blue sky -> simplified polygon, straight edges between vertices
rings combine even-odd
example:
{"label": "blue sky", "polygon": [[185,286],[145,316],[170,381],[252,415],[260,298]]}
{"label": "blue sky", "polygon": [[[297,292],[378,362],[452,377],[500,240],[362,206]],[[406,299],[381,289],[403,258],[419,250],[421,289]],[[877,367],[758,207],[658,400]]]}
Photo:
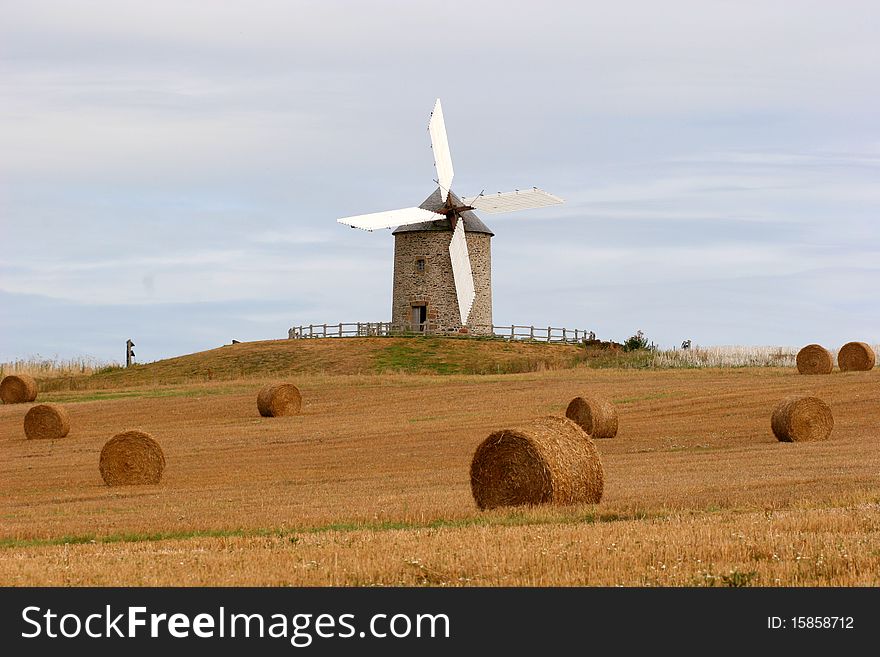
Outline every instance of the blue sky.
{"label": "blue sky", "polygon": [[435,188],[427,121],[435,98],[442,97],[456,173],[454,188],[461,195],[537,185],[567,199],[563,206],[483,218],[493,229],[494,322],[587,328],[604,338],[621,340],[640,329],[658,344],[824,344],[832,348],[852,339],[880,343],[880,3],[855,1],[483,2],[337,2],[3,2],[0,11],[0,361],[35,355],[119,360],[125,338],[133,338],[141,362],[247,339],[283,338],[289,325],[389,319],[393,238],[388,231],[365,233],[336,224],[337,217],[416,205]]}

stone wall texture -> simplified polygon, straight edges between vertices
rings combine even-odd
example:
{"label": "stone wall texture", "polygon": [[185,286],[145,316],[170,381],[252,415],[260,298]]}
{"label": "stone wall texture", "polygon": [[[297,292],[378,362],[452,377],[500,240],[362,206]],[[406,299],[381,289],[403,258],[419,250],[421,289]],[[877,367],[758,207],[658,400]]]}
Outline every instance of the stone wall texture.
{"label": "stone wall texture", "polygon": [[[412,306],[426,305],[429,328],[453,331],[461,328],[461,324],[449,250],[452,231],[433,231],[404,232],[395,235],[392,314],[392,323],[397,326],[406,326],[412,323]],[[490,235],[485,233],[465,232],[473,274],[476,296],[467,321],[468,333],[491,334],[492,316]],[[418,271],[417,261],[423,257],[425,261],[425,272]]]}

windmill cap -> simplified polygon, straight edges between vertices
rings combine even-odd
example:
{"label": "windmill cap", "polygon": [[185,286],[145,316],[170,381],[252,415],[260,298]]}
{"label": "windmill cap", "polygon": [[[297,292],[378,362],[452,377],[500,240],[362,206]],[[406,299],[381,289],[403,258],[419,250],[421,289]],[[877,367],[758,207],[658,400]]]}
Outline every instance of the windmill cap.
{"label": "windmill cap", "polygon": [[[439,220],[399,226],[391,234],[410,232],[452,231],[452,227],[448,218],[442,216]],[[479,218],[473,211],[466,211],[461,213],[465,232],[482,233],[494,236],[494,234]],[[436,211],[441,210],[444,206],[439,186],[419,207],[427,210]],[[462,204],[462,200],[450,191],[449,196],[455,204]]]}

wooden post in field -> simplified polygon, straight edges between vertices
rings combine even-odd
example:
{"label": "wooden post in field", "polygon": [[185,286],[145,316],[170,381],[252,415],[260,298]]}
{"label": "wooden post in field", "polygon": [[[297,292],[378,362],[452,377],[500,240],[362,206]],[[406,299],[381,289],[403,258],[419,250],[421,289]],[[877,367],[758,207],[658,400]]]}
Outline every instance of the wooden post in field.
{"label": "wooden post in field", "polygon": [[132,363],[132,360],[135,356],[133,349],[135,345],[131,339],[126,340],[126,368],[130,367]]}

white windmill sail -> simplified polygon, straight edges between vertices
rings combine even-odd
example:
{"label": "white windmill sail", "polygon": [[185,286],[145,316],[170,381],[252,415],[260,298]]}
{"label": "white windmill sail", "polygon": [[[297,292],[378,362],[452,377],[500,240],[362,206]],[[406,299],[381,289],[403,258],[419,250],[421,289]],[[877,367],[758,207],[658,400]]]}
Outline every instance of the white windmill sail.
{"label": "white windmill sail", "polygon": [[463,203],[476,209],[489,213],[499,213],[550,206],[563,203],[563,199],[535,187],[527,190],[518,190],[510,192],[501,192],[486,195],[482,194],[474,197],[462,198]]}
{"label": "white windmill sail", "polygon": [[471,265],[468,252],[463,219],[458,219],[449,247],[449,251],[452,265],[453,275],[460,314],[461,324],[466,324],[476,295]]}
{"label": "white windmill sail", "polygon": [[454,174],[452,162],[440,99],[438,98],[434,106],[429,123],[429,130],[435,162],[435,166],[438,177],[437,181],[441,189],[442,201],[446,202]]}
{"label": "white windmill sail", "polygon": [[365,230],[371,231],[377,229],[386,228],[437,220],[443,218],[443,215],[434,212],[420,207],[410,207],[396,210],[347,217],[336,220],[340,223]]}

